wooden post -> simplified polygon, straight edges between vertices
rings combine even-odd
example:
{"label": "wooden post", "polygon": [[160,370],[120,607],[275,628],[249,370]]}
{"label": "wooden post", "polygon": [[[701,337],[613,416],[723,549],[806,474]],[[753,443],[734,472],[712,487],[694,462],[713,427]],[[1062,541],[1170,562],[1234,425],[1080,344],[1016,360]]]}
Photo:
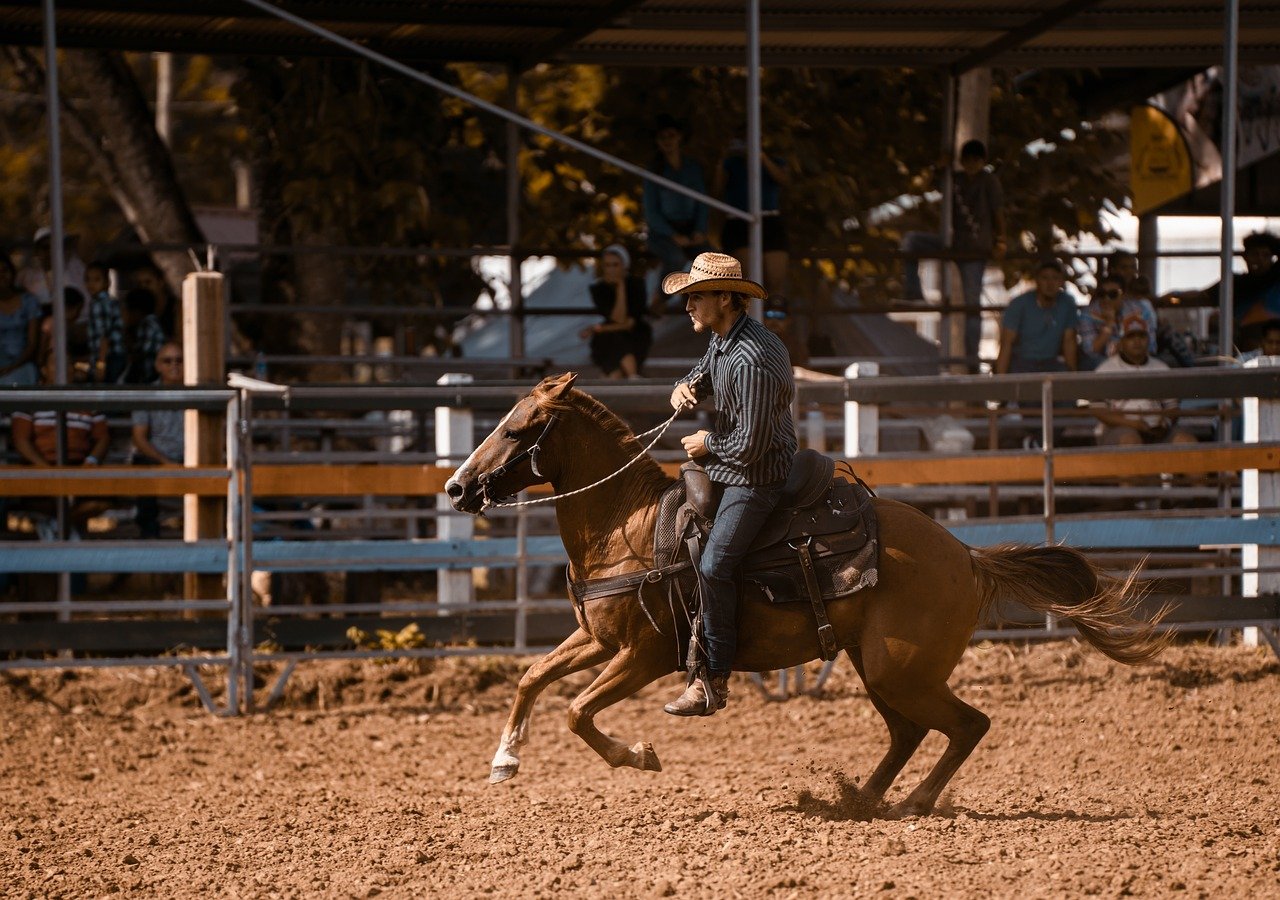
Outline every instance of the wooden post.
{"label": "wooden post", "polygon": [[[437,465],[460,466],[475,448],[473,413],[470,409],[439,405],[435,410],[435,432]],[[458,571],[438,571],[438,602],[443,607],[474,602],[474,589],[471,569]],[[437,519],[437,537],[441,540],[470,540],[474,534],[474,518],[454,515],[447,497],[440,493],[437,497],[437,507],[442,513]],[[445,373],[436,382],[443,386],[467,385],[473,382],[473,376],[465,373]]]}
{"label": "wooden post", "polygon": [[[1280,547],[1245,544],[1242,548],[1242,594],[1246,597],[1280,594],[1280,572],[1257,572],[1257,567],[1280,567]],[[1280,438],[1280,401],[1246,397],[1243,403],[1243,435],[1245,443],[1269,442]],[[1280,506],[1280,473],[1247,469],[1242,472],[1242,506],[1244,518],[1257,518],[1257,513],[1247,511]],[[1246,368],[1280,367],[1280,357],[1261,356],[1243,363]],[[1259,645],[1258,627],[1245,627],[1241,636],[1245,646],[1255,647]]]}
{"label": "wooden post", "polygon": [[[222,274],[214,272],[197,272],[186,275],[183,285],[182,329],[184,353],[184,381],[187,386],[224,387],[226,381],[224,279]],[[225,464],[225,413],[187,410],[185,414],[184,462],[187,467],[217,467]],[[225,537],[225,501],[218,497],[204,497],[189,494],[184,496],[184,540],[190,541]],[[186,573],[184,577],[184,598],[189,599],[212,599],[224,596],[223,575]]]}
{"label": "wooden post", "polygon": [[[845,414],[844,452],[847,459],[879,454],[878,433],[879,412],[878,405],[845,401]],[[850,364],[845,371],[845,379],[851,379],[879,376],[879,364],[869,361]]]}

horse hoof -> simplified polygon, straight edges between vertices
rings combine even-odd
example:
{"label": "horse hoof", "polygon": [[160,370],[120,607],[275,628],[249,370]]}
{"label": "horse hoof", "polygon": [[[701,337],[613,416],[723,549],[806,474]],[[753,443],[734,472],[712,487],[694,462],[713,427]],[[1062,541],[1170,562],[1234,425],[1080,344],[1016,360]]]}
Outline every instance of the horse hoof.
{"label": "horse hoof", "polygon": [[646,771],[661,771],[662,767],[651,742],[639,742],[632,746],[631,751],[635,760],[635,768]]}
{"label": "horse hoof", "polygon": [[911,817],[926,816],[930,814],[932,807],[927,807],[917,802],[903,801],[889,808],[885,814],[885,818],[897,820]]}
{"label": "horse hoof", "polygon": [[489,780],[489,784],[496,784],[504,782],[510,779],[516,775],[518,771],[518,764],[508,764],[506,765],[497,765],[493,766]]}

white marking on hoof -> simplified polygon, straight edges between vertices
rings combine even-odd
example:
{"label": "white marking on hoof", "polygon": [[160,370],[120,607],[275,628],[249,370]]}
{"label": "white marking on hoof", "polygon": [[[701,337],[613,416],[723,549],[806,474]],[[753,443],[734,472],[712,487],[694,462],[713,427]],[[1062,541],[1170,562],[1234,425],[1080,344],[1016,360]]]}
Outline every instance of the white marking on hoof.
{"label": "white marking on hoof", "polygon": [[518,763],[514,764],[493,767],[489,779],[489,784],[496,784],[504,782],[510,779],[516,775],[518,770]]}

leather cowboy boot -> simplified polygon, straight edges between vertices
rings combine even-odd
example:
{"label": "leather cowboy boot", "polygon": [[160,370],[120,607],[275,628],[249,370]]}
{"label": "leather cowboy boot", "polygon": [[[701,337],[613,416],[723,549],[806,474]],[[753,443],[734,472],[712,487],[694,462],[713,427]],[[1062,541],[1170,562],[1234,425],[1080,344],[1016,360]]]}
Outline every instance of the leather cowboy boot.
{"label": "leather cowboy boot", "polygon": [[680,697],[664,706],[664,712],[678,716],[708,716],[725,707],[729,693],[728,686],[729,673],[719,673],[708,676],[700,675],[691,682]]}

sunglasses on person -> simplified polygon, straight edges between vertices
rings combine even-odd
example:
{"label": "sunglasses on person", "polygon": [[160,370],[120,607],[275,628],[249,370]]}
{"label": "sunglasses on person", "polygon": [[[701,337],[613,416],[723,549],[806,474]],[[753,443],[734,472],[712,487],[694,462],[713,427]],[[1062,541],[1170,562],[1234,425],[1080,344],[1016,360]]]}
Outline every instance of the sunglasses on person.
{"label": "sunglasses on person", "polygon": [[780,309],[769,309],[764,311],[764,316],[766,319],[779,320],[784,320],[788,318],[788,312]]}

